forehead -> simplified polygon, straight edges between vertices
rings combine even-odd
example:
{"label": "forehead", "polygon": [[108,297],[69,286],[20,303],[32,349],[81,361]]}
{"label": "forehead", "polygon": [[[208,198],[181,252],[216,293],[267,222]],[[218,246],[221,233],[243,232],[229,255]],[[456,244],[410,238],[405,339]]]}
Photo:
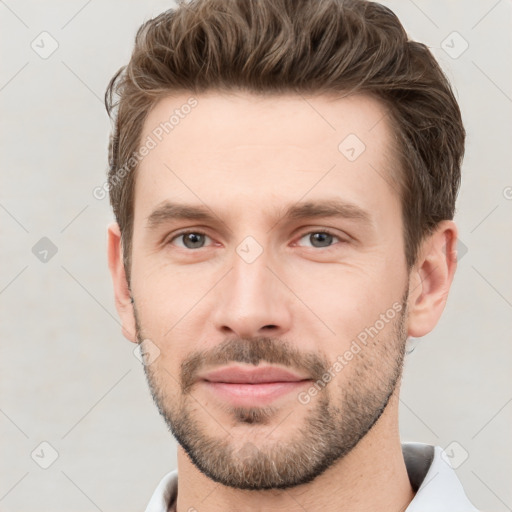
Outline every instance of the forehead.
{"label": "forehead", "polygon": [[196,204],[203,203],[215,209],[238,205],[243,206],[275,209],[276,203],[297,201],[301,198],[320,199],[327,194],[331,197],[338,195],[349,202],[369,206],[383,200],[398,202],[396,185],[391,177],[391,131],[384,106],[376,99],[361,95],[342,98],[323,95],[309,97],[298,95],[261,96],[245,93],[208,92],[198,95],[183,93],[166,97],[157,102],[146,118],[141,137],[141,146],[149,147],[138,166],[135,190],[135,220],[148,217],[156,205],[170,199]]}

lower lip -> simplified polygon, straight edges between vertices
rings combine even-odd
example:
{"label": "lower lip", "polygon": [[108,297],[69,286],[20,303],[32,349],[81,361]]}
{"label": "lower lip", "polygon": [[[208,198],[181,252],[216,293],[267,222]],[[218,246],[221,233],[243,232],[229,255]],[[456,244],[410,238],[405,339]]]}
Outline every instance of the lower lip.
{"label": "lower lip", "polygon": [[233,405],[240,406],[249,406],[264,405],[269,403],[282,396],[298,390],[310,382],[308,379],[303,381],[283,382],[273,382],[254,384],[247,384],[218,382],[202,381],[207,387],[211,391],[224,400],[230,401]]}

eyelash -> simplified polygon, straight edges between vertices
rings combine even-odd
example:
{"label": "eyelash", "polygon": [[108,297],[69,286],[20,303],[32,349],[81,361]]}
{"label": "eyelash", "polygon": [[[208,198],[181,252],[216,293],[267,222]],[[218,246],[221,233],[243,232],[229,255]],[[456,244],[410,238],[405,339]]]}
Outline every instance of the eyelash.
{"label": "eyelash", "polygon": [[[299,237],[299,240],[305,236],[309,234],[323,233],[331,236],[334,238],[338,239],[340,243],[346,242],[341,237],[326,229],[321,228],[302,233]],[[204,236],[209,238],[209,235],[203,231],[199,229],[192,230],[188,230],[180,232],[174,235],[166,244],[171,244],[175,240],[180,237],[189,234],[195,234]],[[327,247],[321,248],[316,248],[317,249],[322,249],[325,251],[333,248],[336,244]],[[190,251],[199,250],[197,249],[190,249],[184,248]],[[315,247],[311,247],[314,249]]]}

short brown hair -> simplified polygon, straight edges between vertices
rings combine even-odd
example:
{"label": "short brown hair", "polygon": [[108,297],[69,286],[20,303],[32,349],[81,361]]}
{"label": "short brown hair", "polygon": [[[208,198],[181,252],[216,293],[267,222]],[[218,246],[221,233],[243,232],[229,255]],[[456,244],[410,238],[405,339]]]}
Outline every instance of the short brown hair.
{"label": "short brown hair", "polygon": [[122,234],[123,258],[128,281],[130,272],[136,166],[128,172],[121,172],[140,144],[141,132],[148,112],[157,101],[170,93],[188,91],[193,94],[214,90],[239,90],[260,94],[296,93],[301,94],[367,94],[378,98],[386,107],[391,122],[400,169],[400,185],[406,258],[409,268],[414,264],[420,243],[442,220],[453,218],[460,179],[460,167],[464,151],[465,132],[459,108],[449,83],[432,54],[425,45],[409,39],[401,23],[392,11],[378,3],[359,0],[192,0],[145,22],[138,30],[131,59],[111,79],[105,94],[106,109],[114,122],[109,147],[109,191],[111,204]]}

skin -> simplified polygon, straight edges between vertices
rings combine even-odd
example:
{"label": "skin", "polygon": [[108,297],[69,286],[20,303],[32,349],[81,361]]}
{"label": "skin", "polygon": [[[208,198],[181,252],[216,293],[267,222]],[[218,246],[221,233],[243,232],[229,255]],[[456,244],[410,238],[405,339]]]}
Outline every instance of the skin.
{"label": "skin", "polygon": [[[125,337],[135,343],[147,338],[161,352],[145,370],[163,406],[176,415],[184,402],[203,433],[218,441],[225,440],[235,452],[250,448],[264,453],[294,440],[324,396],[345,414],[344,390],[358,390],[357,378],[363,379],[365,391],[379,390],[397,367],[393,362],[402,354],[405,336],[422,337],[433,329],[442,314],[456,267],[455,246],[458,229],[452,221],[442,221],[434,233],[423,241],[416,264],[409,271],[406,266],[399,193],[392,178],[394,161],[390,143],[392,134],[382,104],[366,96],[336,98],[323,95],[309,98],[289,94],[263,98],[244,93],[230,94],[211,92],[195,96],[199,104],[142,160],[136,180],[131,278],[128,286],[123,265],[119,226],[113,222],[108,228],[108,256],[117,306]],[[324,511],[403,510],[414,496],[402,458],[398,427],[398,382],[377,421],[351,451],[309,482],[289,488],[253,491],[219,484],[200,471],[182,447],[178,447],[178,509],[207,511],[320,510]],[[330,363],[349,349],[353,340],[407,294],[402,338],[396,333],[396,322],[386,323],[375,340],[345,366],[322,391],[304,406],[292,392],[277,399],[267,422],[250,424],[238,420],[228,405],[196,381],[185,398],[180,387],[180,365],[194,353],[210,354],[225,341],[267,337],[276,343],[287,342],[301,354],[315,353]],[[321,218],[292,220],[283,218],[284,207],[306,200],[324,201],[335,197],[367,211],[368,222],[350,218]],[[173,220],[149,230],[148,216],[165,200],[208,206],[217,221]],[[161,99],[146,118],[142,141],[192,95],[180,94]],[[349,161],[337,148],[348,134],[356,134],[367,148],[355,161]],[[182,238],[172,238],[183,228],[207,233],[203,248],[187,249]],[[250,235],[264,251],[249,264],[235,250]],[[335,237],[321,247],[314,247],[310,234],[327,228]]]}

